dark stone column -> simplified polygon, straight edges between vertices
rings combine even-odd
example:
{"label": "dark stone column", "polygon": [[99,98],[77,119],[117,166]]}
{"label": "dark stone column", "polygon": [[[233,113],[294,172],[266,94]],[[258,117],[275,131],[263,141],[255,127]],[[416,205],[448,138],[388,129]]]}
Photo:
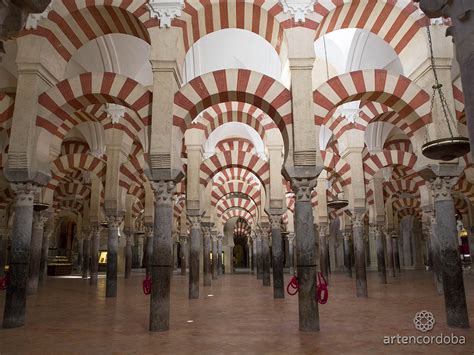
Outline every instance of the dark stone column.
{"label": "dark stone column", "polygon": [[355,260],[356,282],[356,291],[357,297],[367,297],[368,295],[367,287],[366,268],[365,252],[364,229],[364,224],[363,213],[354,210],[352,218],[353,235],[355,252]]}
{"label": "dark stone column", "polygon": [[24,326],[26,317],[26,291],[29,269],[29,265],[31,238],[33,217],[33,207],[34,195],[37,188],[32,183],[19,183],[10,185],[15,193],[15,214],[13,224],[10,259],[9,264],[10,283],[7,288],[5,302],[3,325],[4,328],[14,328]]}
{"label": "dark stone column", "polygon": [[29,275],[27,285],[27,295],[32,295],[37,293],[38,289],[39,278],[41,257],[41,251],[44,228],[44,224],[46,221],[46,217],[40,212],[34,212],[33,224],[33,228],[31,238],[31,244],[29,270]]}
{"label": "dark stone column", "polygon": [[319,233],[319,251],[320,265],[320,269],[327,282],[328,282],[329,276],[328,278],[329,273],[328,266],[328,243],[327,238],[329,231],[328,225],[326,224],[320,224],[318,229]]}
{"label": "dark stone column", "polygon": [[110,216],[106,216],[108,227],[108,244],[107,255],[106,278],[106,297],[109,298],[116,297],[117,293],[117,271],[118,249],[119,227],[123,219],[123,216],[108,215]]}
{"label": "dark stone column", "polygon": [[344,232],[344,263],[346,271],[346,273],[351,279],[352,277],[352,266],[350,240],[351,236],[350,232]]}
{"label": "dark stone column", "polygon": [[191,227],[190,232],[190,241],[189,264],[189,299],[199,299],[199,284],[200,272],[199,268],[200,264],[201,234],[201,216],[190,216]]}
{"label": "dark stone column", "polygon": [[124,231],[124,232],[126,240],[125,253],[125,271],[124,278],[127,279],[129,278],[131,274],[132,264],[132,260],[133,254],[132,256],[133,235],[133,230],[128,229]]}
{"label": "dark stone column", "polygon": [[217,279],[218,277],[218,271],[217,273],[218,266],[217,257],[218,259],[217,242],[217,232],[212,234],[212,279]]}
{"label": "dark stone column", "polygon": [[155,209],[154,228],[153,247],[152,268],[151,272],[152,280],[152,289],[150,301],[150,312],[149,331],[165,331],[169,330],[170,312],[170,288],[171,276],[173,268],[172,231],[173,209],[173,193],[175,185],[173,181],[158,181],[155,186]]}
{"label": "dark stone column", "polygon": [[391,236],[392,242],[392,246],[394,263],[394,267],[398,273],[401,273],[401,268],[400,264],[399,251],[398,244],[399,246],[398,239],[398,232],[394,231],[392,231]]}
{"label": "dark stone column", "polygon": [[281,215],[280,214],[276,215],[270,215],[271,228],[272,242],[272,256],[273,284],[274,298],[277,299],[284,298],[284,292],[283,259],[283,243],[281,229]]}
{"label": "dark stone column", "polygon": [[90,269],[91,249],[91,236],[89,231],[86,231],[83,242],[83,261],[82,274],[82,278],[85,279],[89,276],[88,275]]}
{"label": "dark stone column", "polygon": [[440,239],[438,235],[437,222],[434,211],[428,211],[428,216],[429,214],[431,229],[430,227],[431,237],[430,239],[431,243],[432,256],[433,266],[433,274],[434,282],[438,295],[443,295],[444,293],[443,280],[441,262],[441,256],[440,254],[441,250]]}
{"label": "dark stone column", "polygon": [[319,331],[319,315],[318,304],[315,296],[316,292],[317,258],[313,213],[311,201],[311,194],[316,185],[317,181],[316,177],[312,178],[291,178],[291,187],[295,194],[295,222],[296,244],[297,268],[299,283],[298,301],[299,315],[299,331]]}
{"label": "dark stone column", "polygon": [[188,247],[187,236],[182,236],[180,237],[181,253],[181,275],[185,276],[186,275],[187,261]]}
{"label": "dark stone column", "polygon": [[77,234],[77,263],[75,266],[79,272],[82,272],[83,262],[83,251],[84,249],[83,236],[82,236],[80,231],[78,231]]}
{"label": "dark stone column", "polygon": [[385,259],[384,240],[383,226],[381,225],[375,225],[374,228],[375,237],[376,241],[377,261],[379,273],[379,278],[381,283],[386,284],[387,282],[387,276],[386,272]]}
{"label": "dark stone column", "polygon": [[393,277],[395,277],[395,270],[393,253],[392,242],[391,233],[393,232],[388,232],[385,234],[386,248],[387,264],[389,272],[389,274]]}
{"label": "dark stone column", "polygon": [[256,237],[253,233],[251,237],[250,236],[252,243],[251,241],[252,255],[252,268],[251,270],[252,274],[256,274],[257,270],[257,264],[256,266],[257,260],[257,252]]}
{"label": "dark stone column", "polygon": [[294,247],[295,233],[293,232],[289,232],[287,236],[288,242],[288,247],[289,267],[289,271],[290,275],[294,275],[295,274],[294,255]]}
{"label": "dark stone column", "polygon": [[100,244],[100,225],[91,225],[91,251],[90,274],[90,285],[96,285],[98,278],[98,263]]}
{"label": "dark stone column", "polygon": [[154,229],[153,225],[146,225],[145,228],[146,245],[145,248],[146,248],[145,253],[145,259],[146,275],[147,277],[151,277],[151,267],[153,251],[153,247]]}
{"label": "dark stone column", "polygon": [[257,236],[257,279],[263,279],[263,256],[262,241],[262,237],[260,231]]}
{"label": "dark stone column", "polygon": [[262,276],[263,282],[263,286],[271,286],[270,269],[270,262],[271,264],[270,255],[270,251],[269,244],[270,242],[268,232],[269,232],[267,227],[264,227],[264,229],[262,237],[262,258],[263,278]]}
{"label": "dark stone column", "polygon": [[203,286],[211,286],[212,275],[211,270],[211,262],[210,258],[211,246],[211,224],[207,222],[206,223],[202,223],[203,227],[203,280]]}
{"label": "dark stone column", "polygon": [[49,244],[51,236],[54,231],[55,223],[54,218],[51,218],[44,230],[43,235],[41,251],[40,269],[39,280],[40,284],[44,284],[47,278],[47,270],[49,251]]}
{"label": "dark stone column", "polygon": [[465,293],[463,275],[459,253],[454,202],[450,192],[455,181],[450,177],[437,177],[431,184],[434,194],[434,204],[437,224],[436,231],[440,246],[440,265],[442,274],[447,321],[448,327],[465,328],[469,328],[469,321]]}
{"label": "dark stone column", "polygon": [[218,235],[217,243],[218,253],[218,260],[217,258],[218,266],[218,275],[222,275],[223,272],[222,267],[222,241],[223,237],[222,235]]}
{"label": "dark stone column", "polygon": [[3,278],[5,275],[4,269],[6,264],[7,254],[8,241],[7,234],[7,230],[6,228],[4,229],[0,229],[0,278]]}

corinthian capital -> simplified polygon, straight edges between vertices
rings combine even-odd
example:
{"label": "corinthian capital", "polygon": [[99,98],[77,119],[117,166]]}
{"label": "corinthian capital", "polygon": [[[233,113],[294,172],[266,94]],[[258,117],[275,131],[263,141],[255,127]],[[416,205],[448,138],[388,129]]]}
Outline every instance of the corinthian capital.
{"label": "corinthian capital", "polygon": [[123,216],[115,215],[109,215],[107,216],[106,217],[106,223],[107,221],[108,228],[115,229],[119,228],[119,227],[123,220]]}
{"label": "corinthian capital", "polygon": [[291,178],[291,187],[295,195],[296,201],[311,201],[311,194],[317,183],[317,178]]}
{"label": "corinthian capital", "polygon": [[170,181],[160,180],[154,184],[155,190],[155,202],[157,206],[172,206],[173,202],[173,193],[175,186],[174,182]]}
{"label": "corinthian capital", "polygon": [[25,183],[14,183],[10,184],[12,190],[14,191],[16,204],[18,206],[32,206],[34,201],[34,194],[38,191],[38,187],[32,183],[27,182]]}
{"label": "corinthian capital", "polygon": [[451,192],[453,186],[455,181],[455,179],[451,177],[438,177],[431,181],[431,187],[433,192],[434,202],[450,200],[452,199]]}
{"label": "corinthian capital", "polygon": [[191,229],[201,229],[201,216],[188,216],[191,225]]}
{"label": "corinthian capital", "polygon": [[281,215],[274,214],[270,214],[269,216],[271,227],[271,229],[280,229],[281,227]]}
{"label": "corinthian capital", "polygon": [[354,213],[351,218],[353,228],[354,227],[363,227],[364,225],[364,215],[360,213]]}

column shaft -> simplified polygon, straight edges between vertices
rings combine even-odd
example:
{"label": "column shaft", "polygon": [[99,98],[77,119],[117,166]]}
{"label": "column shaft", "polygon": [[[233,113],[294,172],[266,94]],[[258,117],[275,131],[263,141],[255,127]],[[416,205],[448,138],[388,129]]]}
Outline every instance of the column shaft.
{"label": "column shaft", "polygon": [[32,295],[37,293],[38,289],[39,278],[41,257],[41,253],[42,241],[44,229],[44,217],[40,216],[40,212],[35,212],[31,240],[30,262],[29,265],[29,274],[27,286],[27,295]]}
{"label": "column shaft", "polygon": [[133,259],[132,250],[132,231],[127,231],[125,234],[126,239],[125,254],[125,273],[124,278],[127,279],[129,278],[131,274],[132,264],[132,257]]}
{"label": "column shaft", "polygon": [[357,297],[368,297],[367,286],[366,269],[365,250],[365,246],[363,233],[364,231],[362,215],[360,214],[356,214],[353,217],[353,235],[355,251],[355,260],[356,282],[356,289]]}
{"label": "column shaft", "polygon": [[377,264],[379,272],[379,279],[381,283],[386,284],[387,282],[385,259],[384,240],[383,241],[384,236],[383,231],[381,226],[377,226],[375,230],[376,245],[377,253]]}
{"label": "column shaft", "polygon": [[398,273],[401,273],[400,259],[399,254],[399,247],[398,238],[393,236],[392,235],[392,240],[394,265],[395,268]]}
{"label": "column shaft", "polygon": [[201,235],[201,222],[200,217],[194,217],[189,218],[191,219],[190,242],[189,263],[189,299],[199,299],[199,282],[200,274],[199,267],[200,261]]}
{"label": "column shaft", "polygon": [[270,255],[269,242],[269,238],[266,234],[262,238],[262,257],[263,275],[262,280],[263,278],[263,286],[271,286],[270,271]]}
{"label": "column shaft", "polygon": [[106,298],[116,297],[117,293],[117,284],[118,250],[118,242],[119,226],[121,222],[122,218],[118,216],[107,216],[108,228],[108,244],[107,255],[106,278]]}
{"label": "column shaft", "polygon": [[88,276],[89,271],[90,267],[91,246],[91,242],[90,235],[89,235],[84,238],[83,245],[83,261],[82,274],[82,278],[86,279]]}
{"label": "column shaft", "polygon": [[352,278],[352,264],[350,248],[350,235],[349,233],[345,233],[344,240],[344,263],[347,275]]}
{"label": "column shaft", "polygon": [[218,270],[217,272],[218,266],[218,262],[217,260],[218,258],[217,253],[218,255],[217,246],[217,239],[218,238],[214,237],[212,239],[212,279],[217,279],[218,275]]}
{"label": "column shaft", "polygon": [[262,239],[260,235],[258,238],[257,236],[257,279],[263,279],[263,258]]}
{"label": "column shaft", "polygon": [[91,240],[91,251],[90,274],[90,285],[95,285],[97,284],[98,276],[98,263],[100,244],[100,228],[99,226],[95,226],[92,231]]}
{"label": "column shaft", "polygon": [[323,225],[319,226],[319,251],[320,265],[320,269],[323,275],[328,282],[329,269],[328,271],[328,240],[327,242],[328,226],[326,225]]}
{"label": "column shaft", "polygon": [[393,277],[395,277],[395,270],[393,253],[391,233],[387,233],[385,237],[386,237],[386,247],[387,263],[389,274]]}
{"label": "column shaft", "polygon": [[212,275],[211,270],[211,259],[210,261],[211,246],[210,227],[206,226],[204,226],[203,239],[203,285],[206,286],[211,286]]}
{"label": "column shaft", "polygon": [[272,215],[271,218],[272,247],[272,257],[273,281],[274,299],[284,298],[284,293],[283,258],[284,260],[283,251],[283,243],[281,229],[281,215]]}
{"label": "column shaft", "polygon": [[222,236],[219,236],[218,239],[218,275],[222,275],[223,270],[222,269]]}

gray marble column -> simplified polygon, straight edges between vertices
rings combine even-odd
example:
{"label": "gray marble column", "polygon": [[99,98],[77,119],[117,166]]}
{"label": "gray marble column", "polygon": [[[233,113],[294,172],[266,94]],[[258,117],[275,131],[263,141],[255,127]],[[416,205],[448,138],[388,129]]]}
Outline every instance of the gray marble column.
{"label": "gray marble column", "polygon": [[149,331],[165,331],[169,330],[170,314],[170,290],[171,276],[173,268],[172,243],[173,199],[173,193],[175,185],[173,181],[158,181],[155,185],[155,209],[154,226],[153,249],[151,277],[152,275],[152,287],[150,301],[150,312]]}
{"label": "gray marble column", "polygon": [[91,248],[91,235],[90,230],[86,230],[84,235],[83,242],[83,261],[82,274],[82,278],[85,279],[88,277],[89,270],[90,270]]}
{"label": "gray marble column", "polygon": [[91,251],[90,274],[90,285],[96,285],[98,278],[98,260],[99,256],[101,227],[98,225],[91,225]]}
{"label": "gray marble column", "polygon": [[414,259],[412,247],[412,241],[414,237],[413,233],[414,221],[414,216],[410,215],[403,217],[400,222],[400,226],[403,240],[403,257],[404,263],[403,265],[407,268],[414,268]]}
{"label": "gray marble column", "polygon": [[252,274],[256,274],[257,270],[257,264],[256,266],[257,260],[257,250],[256,237],[253,232],[251,237],[252,243],[251,242],[252,254]]}
{"label": "gray marble column", "polygon": [[374,228],[375,238],[376,242],[377,262],[378,269],[379,279],[382,284],[386,284],[387,282],[386,266],[385,261],[384,238],[384,231],[382,225],[375,225]]}
{"label": "gray marble column", "polygon": [[440,254],[441,250],[440,239],[438,235],[437,222],[435,215],[434,210],[433,211],[429,211],[425,212],[429,215],[430,221],[430,231],[431,235],[430,239],[432,255],[433,266],[432,268],[433,272],[433,276],[435,287],[439,296],[444,294],[443,281],[441,263],[441,256]]}
{"label": "gray marble column", "polygon": [[132,256],[133,236],[133,230],[129,229],[125,229],[127,230],[124,230],[124,235],[126,239],[125,252],[125,271],[124,278],[126,279],[130,278],[132,266],[132,260],[133,254]]}
{"label": "gray marble column", "polygon": [[299,331],[319,331],[319,315],[318,304],[315,296],[316,292],[317,260],[316,241],[313,214],[313,210],[311,202],[311,194],[316,185],[317,181],[316,177],[312,178],[291,178],[291,187],[295,194],[295,223],[296,245],[297,269],[299,284],[298,300],[299,316]]}
{"label": "gray marble column", "polygon": [[328,242],[327,238],[329,233],[329,228],[327,224],[322,224],[322,223],[318,226],[319,242],[319,250],[320,268],[321,272],[328,283],[329,276],[328,259]]}
{"label": "gray marble column", "polygon": [[13,227],[9,265],[10,283],[7,288],[5,302],[3,325],[4,328],[14,328],[24,326],[26,318],[26,290],[28,277],[31,239],[33,216],[33,207],[34,195],[37,187],[30,183],[10,184],[15,194],[15,214],[13,223]]}
{"label": "gray marble column", "polygon": [[50,217],[50,220],[46,223],[43,235],[41,251],[40,269],[39,280],[40,284],[44,284],[47,278],[47,272],[49,252],[49,244],[51,236],[54,231],[55,225],[55,221],[54,217]]}
{"label": "gray marble column", "polygon": [[75,266],[79,272],[82,272],[83,262],[83,261],[84,241],[83,236],[81,231],[78,231],[77,234],[76,239],[77,237],[77,265],[75,265]]}
{"label": "gray marble column", "polygon": [[2,228],[1,230],[0,228],[0,278],[6,277],[5,276],[5,274],[4,269],[6,264],[7,256],[8,239],[7,234],[7,230],[6,228]]}
{"label": "gray marble column", "polygon": [[185,235],[180,237],[181,253],[181,275],[185,276],[186,275],[187,261],[188,248],[187,235],[186,237]]}
{"label": "gray marble column", "polygon": [[211,236],[212,240],[212,279],[217,279],[218,277],[218,264],[217,260],[218,256],[217,239],[217,232],[212,232]]}
{"label": "gray marble column", "polygon": [[392,249],[393,253],[394,265],[395,270],[399,273],[401,273],[401,266],[399,253],[399,249],[398,232],[394,231],[393,230],[391,234],[392,244]]}
{"label": "gray marble column", "polygon": [[295,274],[294,255],[294,249],[295,233],[293,232],[289,232],[287,236],[288,243],[288,247],[289,267],[289,272],[291,276]]}
{"label": "gray marble column", "polygon": [[352,270],[351,249],[350,243],[351,233],[349,232],[344,232],[344,262],[346,273],[348,276],[352,278]]}
{"label": "gray marble column", "polygon": [[202,225],[203,245],[203,286],[211,286],[212,279],[211,264],[210,254],[211,252],[211,223],[207,222],[202,222],[201,225]]}
{"label": "gray marble column", "polygon": [[274,298],[277,299],[284,298],[284,290],[283,261],[283,243],[281,229],[281,214],[274,215],[270,215],[271,228],[272,244],[272,258],[273,284]]}
{"label": "gray marble column", "polygon": [[41,212],[34,212],[33,223],[33,227],[31,237],[31,243],[29,269],[29,273],[27,285],[27,295],[32,295],[37,293],[38,289],[40,268],[41,256],[41,251],[44,228],[44,225],[47,219]]}
{"label": "gray marble column", "polygon": [[440,265],[442,274],[447,322],[449,327],[462,328],[469,328],[469,321],[465,293],[463,275],[459,253],[454,202],[451,193],[452,187],[455,183],[454,179],[447,177],[437,177],[431,184],[434,194],[434,203],[437,226],[436,228],[438,240],[440,245]]}
{"label": "gray marble column", "polygon": [[257,279],[263,279],[263,256],[262,241],[262,237],[261,232],[258,232],[257,237],[257,245],[256,243],[257,249]]}
{"label": "gray marble column", "polygon": [[151,268],[153,252],[154,225],[145,225],[145,237],[146,241],[145,252],[146,258],[145,256],[146,277],[151,277]]}
{"label": "gray marble column", "polygon": [[392,232],[390,231],[385,234],[387,263],[388,271],[391,276],[394,277],[396,276],[395,269],[393,253],[392,242],[391,234]]}
{"label": "gray marble column", "polygon": [[354,211],[352,218],[353,238],[354,242],[355,254],[355,261],[356,283],[356,291],[357,297],[368,297],[367,285],[366,270],[366,264],[364,234],[364,218],[362,212]]}
{"label": "gray marble column", "polygon": [[143,264],[144,252],[144,235],[140,234],[137,236],[137,240],[138,248],[137,246],[138,262],[138,267],[141,268]]}
{"label": "gray marble column", "polygon": [[200,263],[201,235],[201,216],[190,216],[189,218],[191,223],[190,236],[190,242],[189,265],[189,299],[199,299],[199,285],[200,271],[199,269]]}
{"label": "gray marble column", "polygon": [[262,260],[263,276],[262,278],[263,282],[263,286],[271,286],[270,265],[271,265],[270,250],[269,228],[266,226],[263,231],[262,238]]}
{"label": "gray marble column", "polygon": [[119,227],[122,222],[123,218],[122,216],[114,215],[107,215],[106,218],[108,226],[107,260],[106,273],[106,297],[109,298],[116,297],[117,293],[117,279],[118,257],[118,249]]}
{"label": "gray marble column", "polygon": [[217,258],[218,264],[218,275],[222,275],[223,272],[222,267],[222,241],[223,237],[222,235],[218,235],[218,239],[217,243],[218,249],[218,260]]}

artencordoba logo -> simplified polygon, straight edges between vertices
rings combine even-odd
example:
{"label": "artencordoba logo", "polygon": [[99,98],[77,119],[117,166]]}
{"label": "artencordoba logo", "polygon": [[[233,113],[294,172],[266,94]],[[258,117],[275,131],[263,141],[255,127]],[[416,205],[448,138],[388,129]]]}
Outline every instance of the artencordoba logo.
{"label": "artencordoba logo", "polygon": [[421,311],[416,313],[413,322],[415,326],[416,329],[422,332],[426,332],[432,330],[434,326],[435,322],[435,319],[432,313],[428,311],[424,310]]}

